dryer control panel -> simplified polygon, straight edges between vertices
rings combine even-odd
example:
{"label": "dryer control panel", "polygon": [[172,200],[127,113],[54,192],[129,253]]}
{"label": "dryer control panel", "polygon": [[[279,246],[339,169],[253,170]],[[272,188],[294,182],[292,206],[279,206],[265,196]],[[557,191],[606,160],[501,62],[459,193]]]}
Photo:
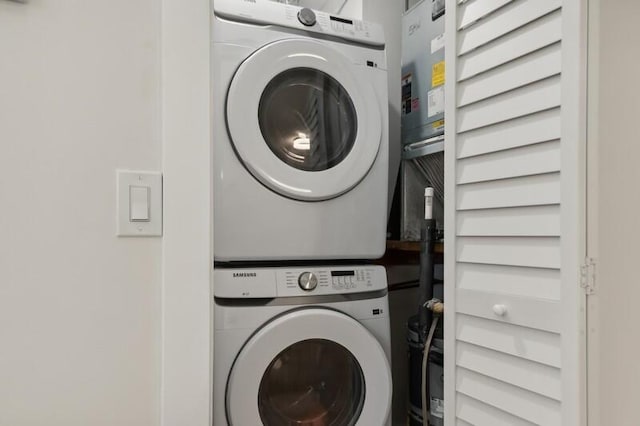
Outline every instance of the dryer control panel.
{"label": "dryer control panel", "polygon": [[324,295],[357,293],[387,289],[386,271],[382,266],[373,265],[369,266],[348,266],[296,268],[227,268],[214,270],[214,296],[224,298],[267,298]]}
{"label": "dryer control panel", "polygon": [[266,0],[217,0],[213,3],[214,13],[218,16],[229,19],[265,25],[276,25],[328,35],[375,46],[384,47],[384,32],[380,25],[350,18],[332,15],[328,13],[297,6]]}

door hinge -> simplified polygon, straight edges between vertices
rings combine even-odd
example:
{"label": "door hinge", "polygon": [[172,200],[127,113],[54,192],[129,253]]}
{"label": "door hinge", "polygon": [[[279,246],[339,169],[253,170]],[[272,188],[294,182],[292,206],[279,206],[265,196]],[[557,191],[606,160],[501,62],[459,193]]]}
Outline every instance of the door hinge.
{"label": "door hinge", "polygon": [[581,288],[583,288],[586,295],[591,295],[595,294],[596,276],[596,260],[590,257],[586,257],[584,261],[580,268],[580,284]]}

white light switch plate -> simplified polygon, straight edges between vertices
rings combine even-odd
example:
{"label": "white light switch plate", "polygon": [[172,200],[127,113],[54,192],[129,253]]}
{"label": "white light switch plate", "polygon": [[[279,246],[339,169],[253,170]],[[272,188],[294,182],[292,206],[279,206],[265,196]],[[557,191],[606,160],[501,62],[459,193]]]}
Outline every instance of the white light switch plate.
{"label": "white light switch plate", "polygon": [[[162,174],[158,172],[122,170],[116,170],[117,200],[117,236],[162,236]],[[148,220],[132,220],[131,191],[132,187],[139,195],[141,187],[148,188]],[[140,211],[141,206],[137,203],[134,207],[134,211]],[[132,197],[135,199],[140,197]]]}

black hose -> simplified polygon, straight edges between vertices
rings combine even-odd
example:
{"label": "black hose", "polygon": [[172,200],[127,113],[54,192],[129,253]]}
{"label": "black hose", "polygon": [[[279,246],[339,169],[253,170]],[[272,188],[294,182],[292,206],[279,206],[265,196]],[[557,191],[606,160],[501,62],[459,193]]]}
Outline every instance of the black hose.
{"label": "black hose", "polygon": [[437,237],[436,221],[433,219],[425,219],[421,231],[420,269],[420,303],[418,309],[420,338],[422,342],[425,342],[428,328],[432,320],[432,314],[430,310],[426,309],[426,303],[433,298],[434,270],[434,247]]}

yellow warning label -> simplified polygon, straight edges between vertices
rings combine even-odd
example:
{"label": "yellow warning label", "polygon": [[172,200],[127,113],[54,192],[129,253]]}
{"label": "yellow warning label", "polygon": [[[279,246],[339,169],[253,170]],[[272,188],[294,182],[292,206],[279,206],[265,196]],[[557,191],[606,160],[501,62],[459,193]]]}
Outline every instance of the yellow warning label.
{"label": "yellow warning label", "polygon": [[445,80],[445,61],[441,61],[436,63],[432,67],[432,87],[436,87],[444,84]]}
{"label": "yellow warning label", "polygon": [[444,120],[437,120],[432,123],[432,128],[435,130],[444,127]]}

